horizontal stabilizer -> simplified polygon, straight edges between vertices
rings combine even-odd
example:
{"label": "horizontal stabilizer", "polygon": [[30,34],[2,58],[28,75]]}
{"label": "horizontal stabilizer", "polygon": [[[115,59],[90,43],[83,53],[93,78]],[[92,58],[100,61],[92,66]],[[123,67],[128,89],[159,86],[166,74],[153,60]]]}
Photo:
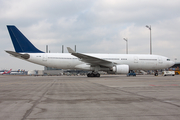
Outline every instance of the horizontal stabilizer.
{"label": "horizontal stabilizer", "polygon": [[23,59],[29,59],[30,57],[30,55],[26,53],[27,54],[22,54],[12,51],[6,51],[6,52],[15,57],[17,57]]}

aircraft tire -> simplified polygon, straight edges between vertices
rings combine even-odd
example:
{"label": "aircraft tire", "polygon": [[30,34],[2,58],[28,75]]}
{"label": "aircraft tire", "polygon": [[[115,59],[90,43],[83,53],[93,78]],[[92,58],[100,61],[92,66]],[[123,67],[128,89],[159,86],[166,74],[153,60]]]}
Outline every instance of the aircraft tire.
{"label": "aircraft tire", "polygon": [[88,72],[87,77],[100,77],[100,74],[99,73],[95,74],[93,73],[89,73]]}
{"label": "aircraft tire", "polygon": [[90,77],[88,73],[87,76],[88,77]]}
{"label": "aircraft tire", "polygon": [[96,77],[100,77],[100,74],[98,73],[94,76]]}
{"label": "aircraft tire", "polygon": [[155,73],[154,76],[158,76],[158,73]]}
{"label": "aircraft tire", "polygon": [[93,74],[89,73],[88,72],[87,77],[92,77],[92,75]]}

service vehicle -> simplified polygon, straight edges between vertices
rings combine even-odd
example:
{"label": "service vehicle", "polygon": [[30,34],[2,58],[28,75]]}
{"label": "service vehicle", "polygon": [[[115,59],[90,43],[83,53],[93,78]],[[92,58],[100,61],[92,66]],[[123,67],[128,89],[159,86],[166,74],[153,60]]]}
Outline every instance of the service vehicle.
{"label": "service vehicle", "polygon": [[175,75],[175,71],[163,71],[162,74],[164,76],[174,76]]}

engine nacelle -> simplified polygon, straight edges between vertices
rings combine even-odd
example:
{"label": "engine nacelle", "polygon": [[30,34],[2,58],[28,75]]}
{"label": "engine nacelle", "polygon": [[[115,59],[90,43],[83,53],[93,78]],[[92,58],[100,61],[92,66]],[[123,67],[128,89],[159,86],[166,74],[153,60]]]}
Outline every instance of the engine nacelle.
{"label": "engine nacelle", "polygon": [[129,73],[129,66],[127,65],[117,65],[112,68],[113,72],[118,73],[122,73],[126,74]]}

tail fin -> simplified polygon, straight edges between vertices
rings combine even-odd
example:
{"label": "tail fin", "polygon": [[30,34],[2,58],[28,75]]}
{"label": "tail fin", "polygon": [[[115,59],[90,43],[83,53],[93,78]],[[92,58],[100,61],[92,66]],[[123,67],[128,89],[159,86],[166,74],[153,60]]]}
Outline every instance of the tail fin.
{"label": "tail fin", "polygon": [[10,73],[12,69],[11,69],[7,72],[6,73],[6,74]]}
{"label": "tail fin", "polygon": [[11,25],[7,25],[8,30],[13,44],[14,46],[14,48],[17,53],[21,52],[30,53],[44,53],[38,49],[24,36],[15,26]]}
{"label": "tail fin", "polygon": [[6,69],[2,74],[2,75],[5,74],[6,74]]}

